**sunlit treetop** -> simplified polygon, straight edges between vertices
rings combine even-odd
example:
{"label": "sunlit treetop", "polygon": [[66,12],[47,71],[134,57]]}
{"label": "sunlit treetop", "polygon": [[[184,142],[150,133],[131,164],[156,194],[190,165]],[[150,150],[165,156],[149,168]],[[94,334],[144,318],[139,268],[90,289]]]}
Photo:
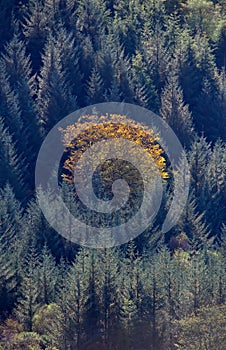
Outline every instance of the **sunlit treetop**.
{"label": "sunlit treetop", "polygon": [[[146,126],[142,124],[127,118],[125,116],[116,114],[105,115],[98,117],[94,115],[83,116],[79,118],[78,122],[69,126],[65,129],[61,129],[63,136],[63,142],[65,146],[65,152],[67,153],[67,157],[64,163],[64,169],[67,171],[62,174],[62,178],[68,182],[73,182],[73,175],[76,164],[81,156],[86,150],[97,142],[104,140],[122,138],[126,139],[133,142],[137,145],[141,146],[143,150],[149,154],[162,178],[164,179],[168,178],[168,173],[166,169],[166,161],[164,157],[164,153],[158,142],[159,138],[153,131]],[[110,160],[105,164],[108,168],[104,170],[109,174],[112,164]],[[121,168],[121,176],[123,172]],[[153,171],[153,168],[148,170]]]}

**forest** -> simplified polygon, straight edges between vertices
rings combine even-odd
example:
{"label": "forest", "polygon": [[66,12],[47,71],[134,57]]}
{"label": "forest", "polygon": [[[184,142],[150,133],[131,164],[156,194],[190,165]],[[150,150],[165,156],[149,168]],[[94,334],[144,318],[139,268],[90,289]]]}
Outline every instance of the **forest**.
{"label": "forest", "polygon": [[[226,135],[226,6],[225,0],[0,0],[0,245],[0,350],[219,350],[226,350],[226,191],[225,185],[226,165],[225,139]],[[38,194],[35,188],[35,165],[42,142],[57,122],[78,109],[103,102],[123,102],[143,107],[159,115],[174,130],[184,149],[191,174],[189,194],[186,205],[176,225],[163,236],[159,226],[167,212],[172,192],[172,182],[169,163],[159,158],[160,149],[154,148],[164,180],[167,184],[162,204],[155,223],[133,240],[110,248],[96,249],[76,244],[58,234],[45,218],[38,202]],[[77,158],[73,154],[65,162],[60,184],[65,202],[76,212],[76,197],[71,187],[70,172]],[[90,129],[77,140],[79,144],[87,139],[93,142],[112,133],[111,127],[98,129],[93,120]],[[141,131],[126,138],[140,140],[149,136]],[[104,170],[109,175],[113,165],[109,162]],[[121,135],[133,132],[124,128]]]}

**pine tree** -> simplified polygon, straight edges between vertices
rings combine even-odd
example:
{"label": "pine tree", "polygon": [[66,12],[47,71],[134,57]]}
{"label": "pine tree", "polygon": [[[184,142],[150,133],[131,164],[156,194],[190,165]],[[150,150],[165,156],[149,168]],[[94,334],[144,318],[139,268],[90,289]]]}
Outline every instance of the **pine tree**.
{"label": "pine tree", "polygon": [[154,85],[150,77],[151,73],[148,68],[148,62],[147,62],[144,54],[140,51],[136,51],[136,52],[132,59],[132,68],[131,66],[132,73],[132,77],[135,95],[135,99],[138,104],[145,108],[149,108],[153,111],[157,112],[157,108],[158,102],[157,94],[155,90]]}
{"label": "pine tree", "polygon": [[129,291],[129,293],[133,302],[137,309],[137,312],[141,312],[142,295],[141,280],[141,263],[140,258],[138,254],[136,244],[132,241],[131,240],[128,244],[127,249],[125,252],[125,257],[122,264],[121,269],[122,276],[121,276],[125,282],[126,287]]}
{"label": "pine tree", "polygon": [[16,314],[19,322],[23,323],[26,330],[28,331],[32,331],[33,325],[33,318],[38,308],[39,284],[38,273],[37,269],[39,261],[39,257],[33,247],[31,247],[29,252],[26,258],[26,264],[23,271],[21,287],[20,288],[20,297],[17,304],[16,310]]}
{"label": "pine tree", "polygon": [[169,75],[167,84],[164,89],[162,93],[161,104],[161,115],[166,122],[170,125],[175,133],[178,137],[182,144],[187,145],[191,144],[193,133],[193,127],[191,114],[187,105],[184,104],[183,99],[183,94],[178,82],[178,78],[175,75],[171,74]]}
{"label": "pine tree", "polygon": [[205,253],[201,250],[198,252],[193,256],[191,261],[189,277],[190,281],[190,291],[192,295],[192,298],[193,310],[196,314],[198,308],[208,303],[208,291],[209,293],[208,286],[208,269],[206,264],[205,263]]}
{"label": "pine tree", "polygon": [[68,264],[62,257],[58,266],[58,271],[56,289],[56,302],[60,309],[61,318],[60,323],[60,327],[62,331],[62,348],[63,350],[67,350],[68,348],[68,334],[69,322],[67,305],[67,298],[68,294],[66,280],[68,273],[69,268]]}
{"label": "pine tree", "polygon": [[59,57],[61,62],[62,68],[63,73],[64,71],[65,80],[70,87],[71,92],[74,98],[77,98],[79,104],[81,107],[84,103],[84,96],[83,98],[84,93],[82,83],[83,75],[81,72],[80,64],[81,58],[81,48],[78,42],[75,37],[71,31],[68,32],[62,22],[55,26],[54,31],[55,44],[57,49],[59,50]]}
{"label": "pine tree", "polygon": [[39,264],[38,268],[39,280],[39,298],[41,303],[44,304],[49,304],[54,301],[55,293],[55,289],[57,278],[57,272],[56,263],[53,256],[52,255],[48,249],[46,245],[45,245],[42,251],[40,264]]}
{"label": "pine tree", "polygon": [[159,289],[159,294],[158,298],[160,298],[160,304],[162,301],[162,306],[160,309],[160,313],[162,320],[158,318],[158,322],[161,330],[162,327],[166,327],[167,341],[164,338],[166,345],[164,346],[172,347],[172,335],[173,337],[172,321],[175,317],[176,305],[176,299],[174,293],[174,289],[176,278],[173,269],[173,265],[169,250],[165,247],[162,247],[158,252],[156,267],[159,274],[162,275],[157,285]]}
{"label": "pine tree", "polygon": [[184,15],[185,19],[193,33],[197,33],[198,32],[202,34],[206,33],[213,40],[218,38],[221,28],[223,24],[223,20],[220,15],[220,8],[218,5],[214,5],[213,1],[209,0],[188,0],[183,6]]}
{"label": "pine tree", "polygon": [[192,113],[194,124],[197,130],[200,134],[204,131],[210,140],[215,137],[216,132],[213,133],[214,129],[214,125],[218,124],[221,116],[218,112],[219,108],[213,109],[217,104],[217,97],[219,93],[219,85],[215,62],[212,50],[206,37],[198,34],[192,39],[190,39],[190,43],[188,44],[186,57],[185,61],[181,64],[180,71],[180,82],[183,90],[185,103],[188,104]]}
{"label": "pine tree", "polygon": [[30,0],[28,8],[24,12],[24,20],[22,24],[23,26],[23,32],[28,42],[28,48],[31,54],[32,61],[34,70],[36,72],[38,71],[41,65],[41,52],[44,46],[45,41],[47,37],[48,31],[48,19],[45,12],[43,16],[44,6],[41,0]]}
{"label": "pine tree", "polygon": [[[178,42],[180,42],[186,31],[185,28],[182,28],[181,23],[181,17],[178,11],[176,11],[168,15],[166,18],[166,36],[165,38],[166,42],[166,46],[171,54],[170,56],[173,57],[177,57],[175,54],[175,49],[177,48]],[[184,45],[183,43],[182,46]]]}
{"label": "pine tree", "polygon": [[216,55],[215,53],[216,58],[216,62],[218,67],[221,68],[225,66],[226,56],[225,51],[226,53],[226,27],[225,23],[222,27],[217,44]]}
{"label": "pine tree", "polygon": [[111,31],[114,35],[118,37],[119,42],[123,45],[125,49],[125,53],[132,56],[139,47],[139,37],[142,32],[144,21],[144,5],[142,6],[141,0],[134,0],[136,1],[126,2],[123,3],[119,1],[115,1],[113,6],[114,14],[112,26]]}
{"label": "pine tree", "polygon": [[61,257],[66,255],[65,250],[66,243],[64,239],[52,228],[51,228],[49,224],[45,218],[39,205],[38,198],[30,200],[30,201],[27,205],[26,211],[24,215],[24,225],[23,229],[24,235],[24,250],[28,249],[32,244],[40,252],[45,244],[50,248],[54,255],[57,259],[58,262]]}
{"label": "pine tree", "polygon": [[16,12],[15,9],[15,1],[13,0],[9,0],[11,1],[5,2],[0,4],[0,20],[2,24],[2,26],[0,30],[0,47],[2,51],[3,47],[7,41],[8,40],[9,40],[12,34],[12,25],[13,11]]}
{"label": "pine tree", "polygon": [[19,201],[16,199],[11,187],[7,184],[4,190],[0,190],[0,307],[2,316],[5,316],[6,312],[12,311],[17,295],[17,290],[20,280],[19,276],[20,266],[21,263],[19,257],[21,251],[18,242],[21,242],[22,224],[22,210]]}
{"label": "pine tree", "polygon": [[23,176],[24,172],[24,167],[23,160],[17,155],[12,138],[10,134],[8,129],[4,127],[3,120],[4,119],[0,118],[0,158],[1,162],[0,169],[1,169],[0,174],[0,187],[4,187],[7,182],[11,185],[14,190],[17,197],[22,199],[26,193],[26,187]]}
{"label": "pine tree", "polygon": [[117,102],[121,101],[121,95],[119,83],[117,79],[117,74],[115,64],[117,62],[118,50],[118,44],[116,39],[113,34],[109,34],[101,37],[101,50],[97,52],[95,57],[96,65],[103,81],[104,87],[105,92],[106,90],[106,99],[112,102]]}
{"label": "pine tree", "polygon": [[121,97],[124,102],[131,103],[133,102],[134,94],[134,90],[131,73],[131,63],[129,58],[125,57],[125,53],[123,48],[119,48],[118,52],[117,53],[117,59],[114,63],[114,71],[115,69],[117,79],[121,94]]}
{"label": "pine tree", "polygon": [[190,166],[191,182],[192,189],[194,190],[194,194],[197,201],[199,211],[203,211],[206,209],[207,191],[208,191],[207,186],[207,172],[206,170],[210,161],[211,155],[211,148],[205,137],[201,136],[202,137],[196,137],[192,145],[191,150],[188,155],[189,163]]}
{"label": "pine tree", "polygon": [[95,51],[99,50],[100,41],[100,37],[106,32],[108,23],[110,19],[109,17],[110,13],[108,9],[107,11],[105,0],[87,0],[83,1],[79,1],[78,6],[76,10],[76,14],[77,20],[76,22],[77,36],[81,39],[81,44],[86,37],[90,40]]}
{"label": "pine tree", "polygon": [[[197,206],[195,198],[191,194],[189,197],[188,202],[180,219],[179,218],[178,227],[179,232],[184,232],[190,240],[191,244],[193,250],[200,249],[206,246],[210,237],[210,230],[208,226],[205,221],[205,212],[201,213],[197,210]],[[208,243],[211,244],[212,240]]]}
{"label": "pine tree", "polygon": [[106,249],[100,249],[98,256],[100,266],[97,274],[97,278],[100,282],[99,291],[101,316],[101,320],[104,344],[108,347],[110,346],[112,340],[111,335],[115,328],[115,324],[119,310],[119,305],[118,305],[116,296],[119,291],[120,285],[119,271],[120,257],[120,253],[118,248],[110,248]]}
{"label": "pine tree", "polygon": [[1,96],[0,105],[0,113],[4,120],[5,126],[8,127],[9,131],[12,136],[13,140],[16,145],[18,151],[24,158],[27,150],[29,148],[29,144],[27,142],[26,132],[21,115],[21,111],[20,107],[18,91],[13,90],[13,89],[10,85],[10,78],[7,72],[5,61],[1,60],[0,63],[0,78],[2,82],[0,89],[0,98]]}
{"label": "pine tree", "polygon": [[226,169],[225,144],[220,140],[218,140],[213,147],[212,153],[210,158],[209,165],[207,172],[208,199],[206,206],[206,215],[207,219],[211,226],[214,235],[219,235],[220,231],[221,223],[224,222],[225,210],[225,179],[226,175],[225,170]]}
{"label": "pine tree", "polygon": [[58,296],[60,305],[65,318],[65,343],[71,348],[75,348],[80,349],[81,347],[82,335],[84,331],[85,313],[87,303],[89,282],[88,273],[89,266],[89,262],[87,254],[85,249],[82,249],[78,256],[69,269],[65,276],[64,286],[59,292]]}
{"label": "pine tree", "polygon": [[145,21],[142,38],[142,48],[144,52],[150,73],[151,80],[154,84],[154,88],[158,93],[158,97],[164,84],[166,73],[167,63],[169,60],[169,56],[165,42],[165,37],[166,35],[164,30],[165,18],[165,11],[163,2],[159,0],[153,0],[146,4],[145,13]]}
{"label": "pine tree", "polygon": [[92,104],[99,103],[104,101],[104,88],[102,79],[99,73],[96,68],[93,68],[91,75],[87,84],[87,102],[88,104]]}
{"label": "pine tree", "polygon": [[[18,113],[20,117],[18,124],[22,123],[19,127],[18,132],[22,132],[20,137],[23,138],[23,143],[27,149],[22,149],[28,161],[29,158],[29,171],[32,172],[37,151],[40,144],[40,136],[38,122],[36,118],[36,113],[34,103],[32,96],[34,93],[34,88],[32,80],[32,71],[30,57],[26,52],[26,48],[23,41],[20,39],[19,24],[15,21],[15,30],[14,35],[10,42],[6,46],[1,60],[2,60],[8,78],[6,78],[11,89],[15,92],[14,96],[18,99]],[[20,138],[18,141],[20,145]]]}
{"label": "pine tree", "polygon": [[206,256],[207,254],[207,258],[208,278],[209,302],[209,304],[215,305],[220,304],[222,304],[225,300],[225,294],[226,280],[224,270],[225,263],[225,259],[220,250],[212,248],[213,249],[208,250]]}
{"label": "pine tree", "polygon": [[162,279],[161,261],[158,257],[156,253],[157,252],[149,251],[141,258],[144,259],[144,268],[143,279],[142,283],[144,292],[144,310],[147,315],[146,317],[150,318],[151,322],[151,328],[150,326],[151,334],[151,339],[153,347],[157,346],[158,338],[158,311],[163,301],[161,281]]}
{"label": "pine tree", "polygon": [[100,289],[102,285],[102,281],[103,277],[101,274],[99,258],[96,250],[90,249],[88,250],[82,251],[82,261],[84,261],[83,255],[84,251],[88,259],[87,264],[88,269],[86,273],[89,281],[88,288],[88,295],[86,306],[85,328],[90,338],[95,338],[97,334],[99,334],[101,327],[100,323],[101,317],[101,293]]}
{"label": "pine tree", "polygon": [[55,45],[54,37],[50,35],[45,46],[44,54],[43,52],[42,57],[42,66],[38,80],[38,94],[37,99],[38,111],[39,117],[45,131],[46,132],[50,130],[58,121],[72,112],[77,108],[76,99],[77,98],[73,97],[68,83],[65,78],[65,73],[63,69],[59,49]]}

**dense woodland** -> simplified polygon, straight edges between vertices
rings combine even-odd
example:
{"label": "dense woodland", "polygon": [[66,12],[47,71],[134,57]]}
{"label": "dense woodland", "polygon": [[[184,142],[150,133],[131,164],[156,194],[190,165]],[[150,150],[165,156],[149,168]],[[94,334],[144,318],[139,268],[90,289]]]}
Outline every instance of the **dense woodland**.
{"label": "dense woodland", "polygon": [[[9,0],[0,0],[0,267],[0,349],[14,350],[81,350],[85,349],[128,350],[224,350],[226,342],[226,255],[225,190],[226,82],[225,70],[226,60],[226,4],[223,0]],[[53,230],[43,216],[36,197],[34,182],[35,161],[41,144],[50,129],[61,119],[78,108],[106,101],[123,101],[145,107],[160,115],[174,130],[184,147],[189,161],[191,176],[190,192],[186,207],[176,226],[163,237],[159,233],[157,223],[131,242],[111,249],[91,249],[78,246],[64,239]],[[165,215],[168,203],[166,199],[158,218],[159,223]],[[67,198],[71,194],[65,189]]]}

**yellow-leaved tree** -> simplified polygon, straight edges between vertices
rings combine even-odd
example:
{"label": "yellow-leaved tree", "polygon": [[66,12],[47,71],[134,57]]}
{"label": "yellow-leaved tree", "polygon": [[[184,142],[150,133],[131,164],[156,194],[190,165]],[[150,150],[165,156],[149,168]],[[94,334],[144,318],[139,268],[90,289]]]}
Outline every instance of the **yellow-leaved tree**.
{"label": "yellow-leaved tree", "polygon": [[[82,116],[77,123],[70,125],[65,129],[61,129],[63,137],[63,142],[65,146],[65,153],[61,175],[63,182],[74,184],[74,172],[76,167],[79,168],[78,163],[86,151],[90,149],[99,142],[106,141],[103,147],[98,149],[96,156],[98,158],[102,152],[110,155],[100,164],[93,167],[93,186],[95,194],[102,200],[108,200],[113,198],[112,187],[115,180],[124,179],[128,185],[130,190],[130,195],[128,199],[127,204],[124,208],[124,218],[132,216],[140,207],[145,188],[145,182],[152,183],[157,174],[163,181],[169,177],[164,152],[160,145],[158,136],[153,130],[142,124],[127,118],[126,116],[114,114],[104,115],[99,117],[94,115]],[[130,141],[128,148],[119,149],[117,141],[122,139]],[[80,180],[84,186],[85,176],[81,176]],[[76,174],[79,174],[80,169],[76,169]],[[129,157],[132,161],[125,161]],[[142,174],[138,171],[142,168]],[[117,194],[117,188],[114,194]],[[88,168],[90,172],[90,165]]]}
{"label": "yellow-leaved tree", "polygon": [[[70,125],[65,129],[61,129],[63,136],[63,141],[66,148],[67,158],[64,163],[64,168],[67,172],[63,172],[62,176],[65,181],[72,183],[73,181],[73,175],[76,164],[84,152],[95,143],[103,140],[123,138],[129,140],[142,147],[144,151],[146,151],[153,160],[157,167],[162,178],[164,179],[168,178],[168,173],[166,169],[166,161],[163,150],[158,143],[158,135],[154,134],[153,130],[140,123],[136,122],[121,115],[115,115],[111,114],[110,116],[107,115],[99,117],[93,115],[80,117],[78,123]],[[106,172],[109,173],[111,169],[109,166],[111,164],[107,162],[107,167]],[[149,169],[149,171],[153,171],[155,169]]]}

